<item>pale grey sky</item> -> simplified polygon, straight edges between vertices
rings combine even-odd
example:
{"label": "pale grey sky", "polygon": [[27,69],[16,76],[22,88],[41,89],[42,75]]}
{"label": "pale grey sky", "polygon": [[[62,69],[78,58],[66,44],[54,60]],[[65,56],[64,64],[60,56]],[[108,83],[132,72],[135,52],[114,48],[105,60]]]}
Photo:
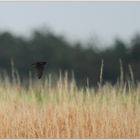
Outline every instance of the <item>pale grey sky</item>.
{"label": "pale grey sky", "polygon": [[90,39],[88,38],[96,38],[96,36],[104,43],[110,43],[117,36],[125,40],[130,39],[135,32],[140,32],[140,2],[100,2],[91,1],[89,2],[63,2],[51,2],[47,1],[41,2],[42,1],[34,2],[4,2],[0,1],[0,31],[4,31],[6,30],[14,32],[19,34],[28,35],[32,30],[32,29],[40,27],[45,25],[49,27],[53,31],[59,34],[64,34],[68,38],[72,40],[80,40],[85,41]]}

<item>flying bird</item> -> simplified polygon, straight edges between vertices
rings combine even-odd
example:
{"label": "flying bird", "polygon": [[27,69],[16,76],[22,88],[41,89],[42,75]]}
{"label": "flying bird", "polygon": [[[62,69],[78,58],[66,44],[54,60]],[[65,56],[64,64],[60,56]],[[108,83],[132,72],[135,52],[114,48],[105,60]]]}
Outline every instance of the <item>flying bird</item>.
{"label": "flying bird", "polygon": [[45,66],[46,62],[44,61],[42,62],[36,62],[32,64],[32,67],[36,69],[37,77],[40,79],[42,77]]}

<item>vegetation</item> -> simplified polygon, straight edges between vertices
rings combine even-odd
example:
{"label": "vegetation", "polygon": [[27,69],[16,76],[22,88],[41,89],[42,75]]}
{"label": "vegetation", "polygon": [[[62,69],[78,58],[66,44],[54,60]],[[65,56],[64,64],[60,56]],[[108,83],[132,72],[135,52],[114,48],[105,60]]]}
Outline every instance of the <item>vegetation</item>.
{"label": "vegetation", "polygon": [[31,67],[30,67],[33,62],[40,61],[47,61],[48,63],[46,69],[47,76],[50,72],[53,75],[58,74],[61,69],[63,75],[66,70],[70,73],[73,71],[75,75],[76,82],[81,85],[86,85],[87,77],[89,81],[89,86],[97,86],[98,80],[99,82],[99,77],[101,61],[104,60],[104,65],[103,76],[104,82],[108,81],[114,84],[118,81],[118,78],[120,74],[120,58],[122,62],[123,71],[124,75],[124,80],[126,81],[130,78],[130,74],[128,65],[131,65],[131,68],[134,74],[135,82],[140,80],[140,73],[139,75],[140,67],[140,35],[137,34],[127,43],[119,39],[114,40],[114,42],[104,50],[98,50],[98,44],[95,45],[94,43],[81,44],[80,42],[74,43],[69,43],[63,36],[54,34],[54,33],[43,30],[35,30],[29,38],[20,37],[13,34],[9,32],[0,32],[0,69],[1,73],[6,70],[10,76],[11,68],[10,63],[11,59],[13,59],[22,79],[25,79],[29,77],[29,71],[31,71]]}
{"label": "vegetation", "polygon": [[[50,32],[35,31],[30,38],[17,37],[10,33],[6,32],[0,34],[0,123],[0,138],[140,138],[140,86],[139,82],[140,77],[139,73],[140,69],[140,36],[136,35],[128,45],[119,39],[115,40],[114,44],[108,48],[103,50],[97,50],[93,44],[85,46],[79,42],[75,44],[68,43],[64,37],[56,35]],[[48,62],[46,72],[41,80],[35,80],[32,76],[31,64],[34,62],[43,60]],[[12,62],[12,70],[11,67],[10,62]],[[14,69],[15,66],[17,70]]]}
{"label": "vegetation", "polygon": [[68,80],[68,75],[66,72],[65,77],[61,77],[61,73],[57,80],[52,80],[51,75],[45,78],[45,80],[40,81],[36,81],[28,80],[30,81],[28,86],[24,86],[20,84],[20,82],[17,77],[11,82],[9,76],[1,76],[0,85],[0,138],[140,138],[140,86],[138,83],[137,87],[133,87],[132,83],[129,80],[128,84],[118,82],[116,85],[112,86],[111,84],[107,83],[104,85],[99,84],[97,88],[81,87],[77,87],[76,83],[74,79]]}

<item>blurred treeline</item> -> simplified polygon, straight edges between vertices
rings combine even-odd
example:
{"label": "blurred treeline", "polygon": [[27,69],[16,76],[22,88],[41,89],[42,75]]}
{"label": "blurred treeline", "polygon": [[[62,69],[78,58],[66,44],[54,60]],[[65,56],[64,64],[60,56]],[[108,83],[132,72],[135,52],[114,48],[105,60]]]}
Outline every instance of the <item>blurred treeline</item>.
{"label": "blurred treeline", "polygon": [[39,30],[35,30],[29,38],[25,38],[20,36],[16,36],[9,32],[0,32],[0,69],[1,73],[6,70],[9,74],[11,71],[11,59],[13,60],[16,67],[21,77],[25,78],[29,77],[29,71],[31,71],[31,63],[38,61],[47,61],[48,63],[45,70],[47,76],[49,73],[55,74],[60,72],[65,73],[67,70],[70,74],[74,72],[75,78],[79,84],[87,84],[87,77],[91,86],[96,85],[99,80],[100,70],[101,64],[101,60],[104,60],[103,77],[103,82],[108,81],[114,83],[119,80],[120,74],[120,60],[122,61],[124,77],[126,81],[129,77],[130,79],[130,74],[128,65],[130,64],[133,71],[134,77],[136,81],[140,79],[140,35],[138,34],[134,35],[132,39],[127,43],[119,39],[114,40],[114,43],[103,50],[99,50],[93,42],[93,44],[89,43],[90,44],[84,45],[80,42],[74,43],[69,43],[63,36],[57,35],[51,32],[44,32]]}

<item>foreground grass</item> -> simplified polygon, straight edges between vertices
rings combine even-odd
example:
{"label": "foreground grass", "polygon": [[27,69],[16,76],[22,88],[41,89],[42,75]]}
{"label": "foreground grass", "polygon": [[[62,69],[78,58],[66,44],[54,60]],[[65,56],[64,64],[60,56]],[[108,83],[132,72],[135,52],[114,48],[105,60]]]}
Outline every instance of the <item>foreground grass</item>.
{"label": "foreground grass", "polygon": [[0,81],[0,138],[140,138],[140,85],[136,88],[129,87],[128,90],[125,85],[121,85],[111,86],[109,83],[95,90],[94,88],[77,88],[74,81],[68,82],[67,78],[63,80],[61,78],[56,81],[56,84],[52,84],[48,79],[42,84],[38,82],[29,84],[31,85],[27,88],[21,86],[20,83],[10,83],[8,79],[4,78],[6,79]]}

